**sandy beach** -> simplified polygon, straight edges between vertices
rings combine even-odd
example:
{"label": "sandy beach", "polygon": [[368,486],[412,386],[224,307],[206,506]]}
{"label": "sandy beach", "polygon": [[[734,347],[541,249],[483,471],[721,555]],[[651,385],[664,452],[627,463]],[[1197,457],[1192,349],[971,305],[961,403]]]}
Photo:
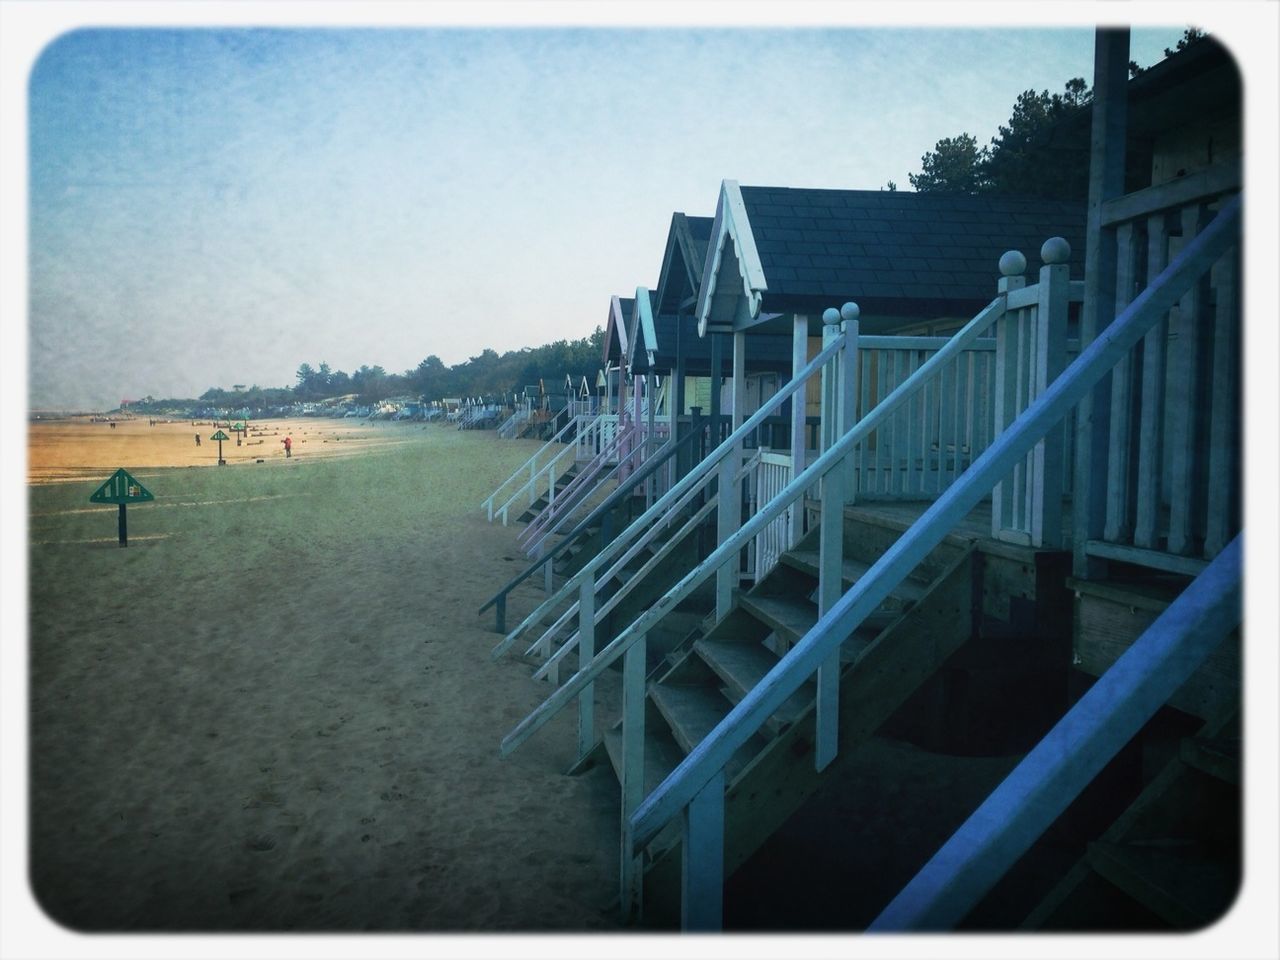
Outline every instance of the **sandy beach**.
{"label": "sandy beach", "polygon": [[[549,692],[521,662],[490,662],[493,620],[476,608],[522,566],[513,528],[487,524],[478,505],[537,445],[434,425],[312,420],[253,424],[245,445],[223,444],[228,466],[218,467],[208,424],[149,424],[144,418],[116,426],[79,420],[34,424],[29,433],[31,881],[39,901],[53,919],[77,930],[251,930],[584,931],[616,929],[616,783],[606,769],[565,777],[573,751],[572,716],[564,714],[507,760],[497,754],[500,738]],[[116,507],[89,504],[89,495],[118,467],[125,467],[155,495],[155,502],[129,508],[129,548],[116,545]],[[531,589],[512,602],[513,615],[533,604]],[[286,461],[280,439],[292,435],[295,455]]]}

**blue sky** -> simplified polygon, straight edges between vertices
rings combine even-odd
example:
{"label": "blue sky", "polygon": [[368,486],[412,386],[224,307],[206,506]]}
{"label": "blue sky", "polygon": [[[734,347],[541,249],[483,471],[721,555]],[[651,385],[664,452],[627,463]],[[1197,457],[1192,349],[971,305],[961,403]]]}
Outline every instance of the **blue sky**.
{"label": "blue sky", "polygon": [[[45,49],[30,77],[30,407],[106,409],[125,398],[197,395],[213,385],[289,386],[303,361],[350,371],[364,363],[402,372],[433,353],[453,365],[491,346],[500,351],[585,335],[604,321],[609,295],[656,283],[670,213],[712,214],[721,178],[752,184],[875,189],[894,179],[902,188],[937,139],[968,131],[985,143],[1025,88],[1060,90],[1068,77],[1092,75],[1091,28],[1019,29],[290,29],[96,29],[66,33]],[[1147,66],[1181,35],[1179,25],[1134,30],[1133,58]]]}

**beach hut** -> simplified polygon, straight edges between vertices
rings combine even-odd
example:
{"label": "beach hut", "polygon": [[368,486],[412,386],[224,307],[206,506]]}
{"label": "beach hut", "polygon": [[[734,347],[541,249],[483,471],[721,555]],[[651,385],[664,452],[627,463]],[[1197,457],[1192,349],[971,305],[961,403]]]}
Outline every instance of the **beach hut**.
{"label": "beach hut", "polygon": [[[621,780],[622,912],[653,926],[771,926],[831,904],[826,923],[883,930],[995,928],[1194,930],[1228,909],[1240,881],[1240,298],[1240,79],[1226,51],[1204,40],[1130,81],[1127,30],[1097,32],[1088,218],[1074,205],[1022,199],[722,186],[693,314],[702,334],[732,336],[732,435],[505,637],[495,653],[523,640],[576,670],[502,741],[509,753],[567,705],[578,710],[578,769],[607,761]],[[597,644],[597,590],[615,564],[667,523],[698,488],[716,496],[716,547],[694,571],[604,643]],[[954,791],[892,794],[905,826],[943,847],[906,850],[921,872],[897,894],[864,868],[872,844],[880,857],[904,856],[874,830],[857,827],[872,791],[913,771],[956,770],[955,757],[1026,755],[978,808],[956,810]],[[747,439],[781,397],[802,395],[815,383],[820,429],[809,444],[797,401],[782,484],[745,513],[740,495]],[[745,416],[745,370],[752,337],[790,336],[794,373],[757,415]],[[714,591],[714,614],[656,666],[646,652],[649,636],[702,588]],[[592,685],[612,666],[622,667],[622,713],[598,725]],[[743,555],[752,541],[772,562],[744,581]],[[1126,180],[1126,154],[1148,162]],[[756,852],[785,825],[763,862]],[[938,822],[963,823],[948,840]]]}

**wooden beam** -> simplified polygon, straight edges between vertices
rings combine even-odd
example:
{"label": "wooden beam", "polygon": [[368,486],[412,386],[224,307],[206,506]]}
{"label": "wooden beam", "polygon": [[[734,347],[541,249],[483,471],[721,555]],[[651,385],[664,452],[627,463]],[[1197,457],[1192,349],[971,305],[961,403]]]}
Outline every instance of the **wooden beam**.
{"label": "wooden beam", "polygon": [[[1083,351],[1114,319],[1116,252],[1114,232],[1103,227],[1103,203],[1123,195],[1127,120],[1127,92],[1130,34],[1128,29],[1099,28],[1095,34],[1090,173],[1087,214],[1085,262],[1085,294],[1081,312],[1080,338]],[[1099,576],[1103,570],[1084,553],[1083,544],[1102,535],[1105,519],[1106,461],[1110,403],[1110,379],[1105,377],[1081,402],[1077,411],[1077,442],[1073,488],[1073,530],[1074,572],[1078,576]]]}
{"label": "wooden beam", "polygon": [[1242,180],[1239,160],[1219,165],[1164,183],[1151,186],[1104,202],[1101,211],[1101,223],[1103,227],[1114,226],[1122,222],[1138,220],[1156,213],[1214,197],[1241,188]]}

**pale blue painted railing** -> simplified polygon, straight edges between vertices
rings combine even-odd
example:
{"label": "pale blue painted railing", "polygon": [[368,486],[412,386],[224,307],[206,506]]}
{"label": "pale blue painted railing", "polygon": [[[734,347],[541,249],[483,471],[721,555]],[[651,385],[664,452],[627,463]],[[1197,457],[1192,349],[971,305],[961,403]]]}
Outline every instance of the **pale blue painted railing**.
{"label": "pale blue painted railing", "polygon": [[549,502],[517,536],[517,541],[522,541],[527,555],[537,556],[545,540],[566,524],[576,508],[580,506],[600,484],[620,474],[630,462],[641,460],[644,446],[633,442],[642,432],[640,427],[624,421],[603,446],[594,458],[584,465],[565,488]]}
{"label": "pale blue painted railing", "polygon": [[[838,653],[839,645],[887,598],[889,594],[976,504],[1045,438],[1076,404],[1119,364],[1170,308],[1238,242],[1241,203],[1238,196],[1227,203],[1211,224],[1187,244],[1179,256],[1029,405],[994,443],[840,599],[822,614],[817,623],[629,816],[623,837],[624,885],[627,880],[627,867],[674,817],[683,815],[683,921],[686,929],[717,929],[722,921],[725,763],[795,691]],[[817,477],[841,475],[837,469],[860,432],[862,422],[793,481],[778,500],[797,495]],[[570,694],[590,677],[591,670],[581,670],[556,693]],[[635,642],[635,632],[627,630],[595,659],[600,660],[613,647]],[[623,904],[638,897],[639,884],[633,875],[631,889],[623,888]]]}
{"label": "pale blue painted railing", "polygon": [[527,404],[519,407],[497,428],[497,436],[502,439],[510,439],[514,438],[521,425],[528,420],[531,412]]}
{"label": "pale blue painted railing", "polygon": [[1046,735],[867,928],[873,932],[948,930],[960,922],[1118,752],[1197,669],[1241,620],[1242,543],[1238,535]]}
{"label": "pale blue painted railing", "polygon": [[[549,499],[553,496],[556,482],[574,460],[576,450],[573,442],[565,442],[565,436],[572,430],[575,434],[594,418],[574,416],[554,436],[540,447],[531,457],[496,488],[481,504],[491,523],[496,515],[501,517],[503,524],[507,524],[509,511],[522,497],[527,499],[524,507],[531,506],[545,487]],[[512,492],[511,488],[518,480],[521,484]],[[551,459],[543,461],[543,457],[549,454]]]}
{"label": "pale blue painted railing", "polygon": [[825,348],[770,400],[737,428],[714,450],[679,480],[573,576],[529,614],[494,648],[492,655],[495,659],[507,651],[523,636],[562,604],[579,594],[588,591],[594,596],[597,584],[606,583],[598,576],[617,562],[618,558],[636,546],[641,537],[670,523],[695,495],[723,476],[737,479],[742,464],[725,474],[724,467],[746,438],[829,362],[843,347],[842,341]]}

